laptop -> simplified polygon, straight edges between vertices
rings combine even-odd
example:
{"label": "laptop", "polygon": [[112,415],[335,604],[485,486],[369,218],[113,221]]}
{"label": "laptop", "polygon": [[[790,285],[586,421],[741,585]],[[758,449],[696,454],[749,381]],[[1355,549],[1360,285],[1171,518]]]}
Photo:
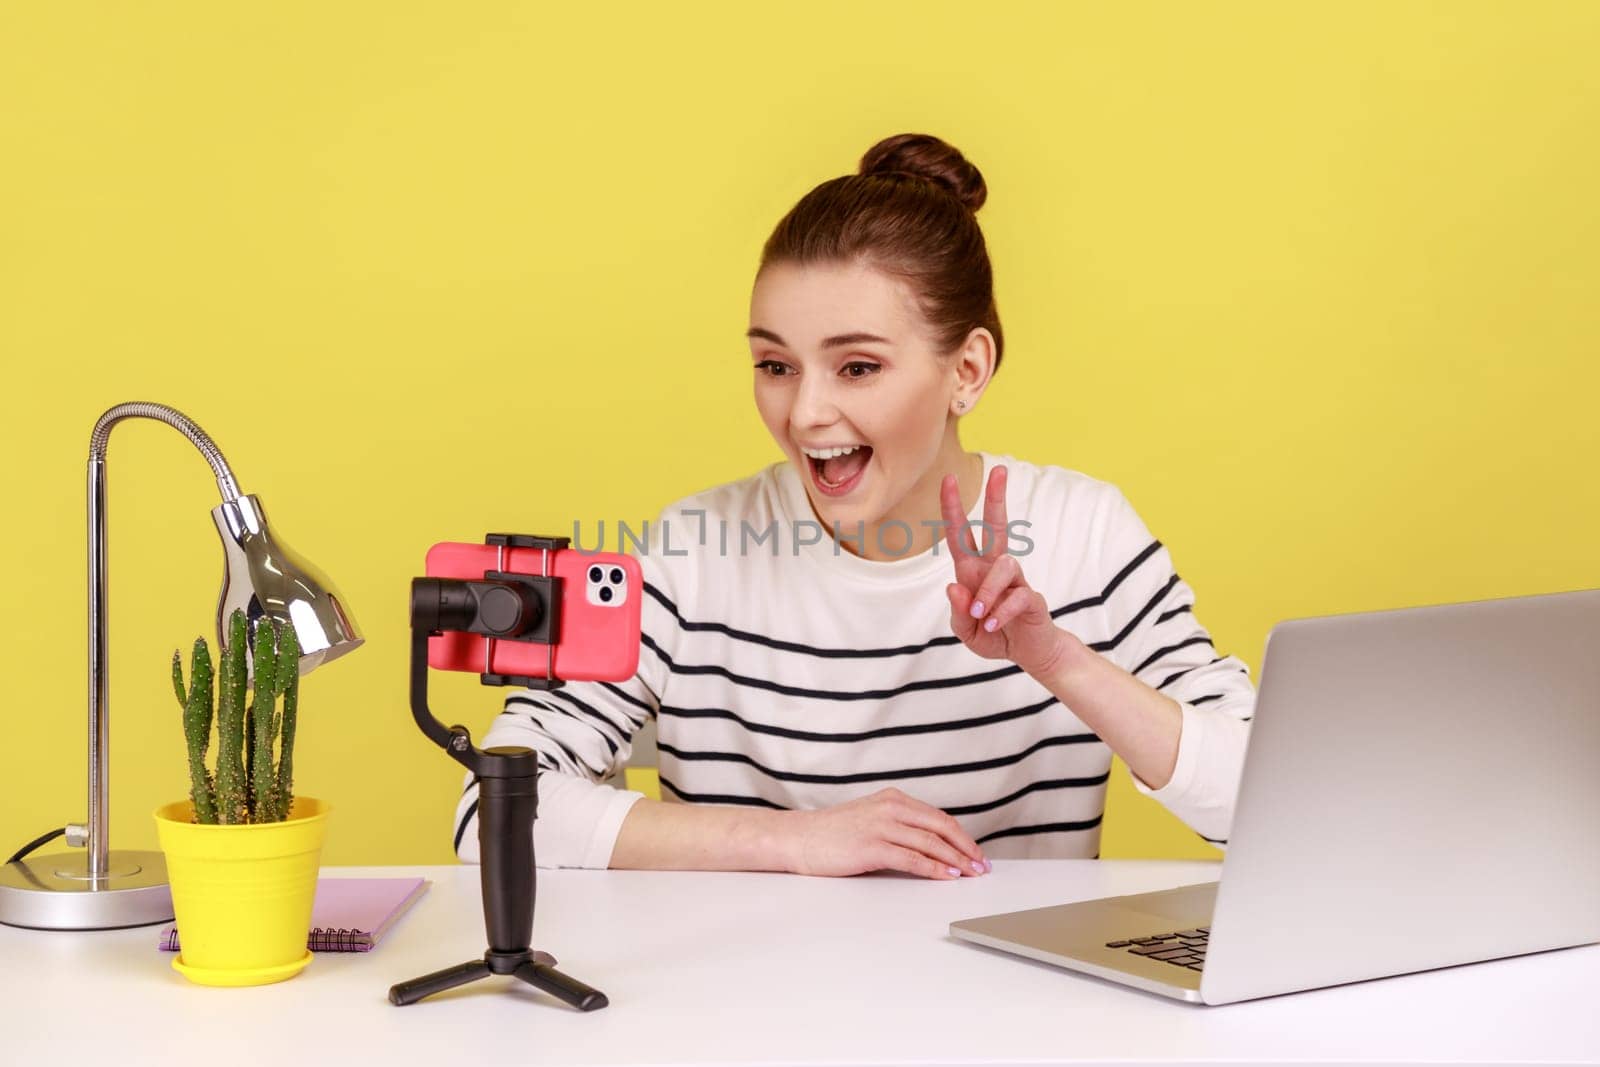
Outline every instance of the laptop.
{"label": "laptop", "polygon": [[1269,631],[1229,841],[1217,880],[1160,891],[1081,901],[952,922],[951,936],[1179,1000],[1215,1005],[1600,942],[1600,589],[1285,620]]}

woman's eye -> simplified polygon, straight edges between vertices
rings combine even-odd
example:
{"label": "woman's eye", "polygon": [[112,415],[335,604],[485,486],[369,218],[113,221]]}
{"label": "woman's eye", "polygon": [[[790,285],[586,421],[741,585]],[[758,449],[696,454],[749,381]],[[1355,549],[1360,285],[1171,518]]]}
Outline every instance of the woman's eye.
{"label": "woman's eye", "polygon": [[[859,380],[876,373],[881,369],[879,365],[865,362],[855,361],[845,365],[841,371],[848,379]],[[754,369],[759,372],[766,371],[765,376],[774,377],[791,376],[790,369],[786,364],[773,360],[764,360],[755,364]]]}

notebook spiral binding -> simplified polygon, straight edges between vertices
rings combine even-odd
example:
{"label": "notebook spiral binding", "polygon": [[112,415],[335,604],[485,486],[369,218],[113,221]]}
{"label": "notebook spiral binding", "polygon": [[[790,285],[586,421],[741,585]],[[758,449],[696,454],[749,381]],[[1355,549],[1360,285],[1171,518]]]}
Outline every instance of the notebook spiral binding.
{"label": "notebook spiral binding", "polygon": [[341,928],[315,928],[310,932],[308,948],[312,951],[364,951],[372,948],[370,936],[360,930]]}
{"label": "notebook spiral binding", "polygon": [[[319,927],[310,930],[307,947],[311,951],[371,951],[373,947],[371,936],[366,932],[356,929]],[[178,937],[175,931],[164,934],[160,948],[173,952],[179,948]]]}

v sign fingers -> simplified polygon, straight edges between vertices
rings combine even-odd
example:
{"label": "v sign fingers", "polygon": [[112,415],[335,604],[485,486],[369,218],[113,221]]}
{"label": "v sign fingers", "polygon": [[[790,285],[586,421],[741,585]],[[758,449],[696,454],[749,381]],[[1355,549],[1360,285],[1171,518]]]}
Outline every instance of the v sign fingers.
{"label": "v sign fingers", "polygon": [[940,500],[944,526],[945,541],[953,560],[960,561],[979,557],[979,551],[967,526],[967,519],[960,500],[959,484],[955,475],[951,474],[942,479]]}
{"label": "v sign fingers", "polygon": [[1004,516],[1004,468],[997,468],[991,475],[985,499],[985,519],[977,526],[984,543],[978,544],[961,503],[958,481],[954,475],[946,475],[941,485],[941,506],[946,544],[950,552],[955,576],[970,591],[975,591],[995,559],[1004,550],[1005,538],[1003,525],[996,531],[990,520],[996,513],[996,505],[993,501],[998,484],[998,515]]}
{"label": "v sign fingers", "polygon": [[1007,467],[999,465],[994,468],[985,491],[984,515],[983,519],[987,541],[982,550],[983,556],[991,561],[1001,557],[1006,551],[1008,543],[1008,528],[1006,498],[1008,479]]}
{"label": "v sign fingers", "polygon": [[1008,522],[1005,496],[1006,468],[998,465],[992,472],[985,492],[984,521],[985,543],[980,549],[967,531],[955,476],[947,476],[942,486],[941,502],[946,524],[946,542],[951,546],[956,582],[947,586],[953,633],[977,655],[991,659],[1009,659],[1031,673],[1056,660],[1065,632],[1055,625],[1043,596],[1029,586],[1019,560],[1008,552]]}

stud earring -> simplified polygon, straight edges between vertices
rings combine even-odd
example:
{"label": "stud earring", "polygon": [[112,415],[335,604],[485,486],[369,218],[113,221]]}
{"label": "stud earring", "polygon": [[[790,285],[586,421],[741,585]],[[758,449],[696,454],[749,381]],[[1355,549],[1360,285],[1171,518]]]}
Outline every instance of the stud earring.
{"label": "stud earring", "polygon": [[966,402],[958,400],[956,406],[958,411],[964,411],[966,407]]}

